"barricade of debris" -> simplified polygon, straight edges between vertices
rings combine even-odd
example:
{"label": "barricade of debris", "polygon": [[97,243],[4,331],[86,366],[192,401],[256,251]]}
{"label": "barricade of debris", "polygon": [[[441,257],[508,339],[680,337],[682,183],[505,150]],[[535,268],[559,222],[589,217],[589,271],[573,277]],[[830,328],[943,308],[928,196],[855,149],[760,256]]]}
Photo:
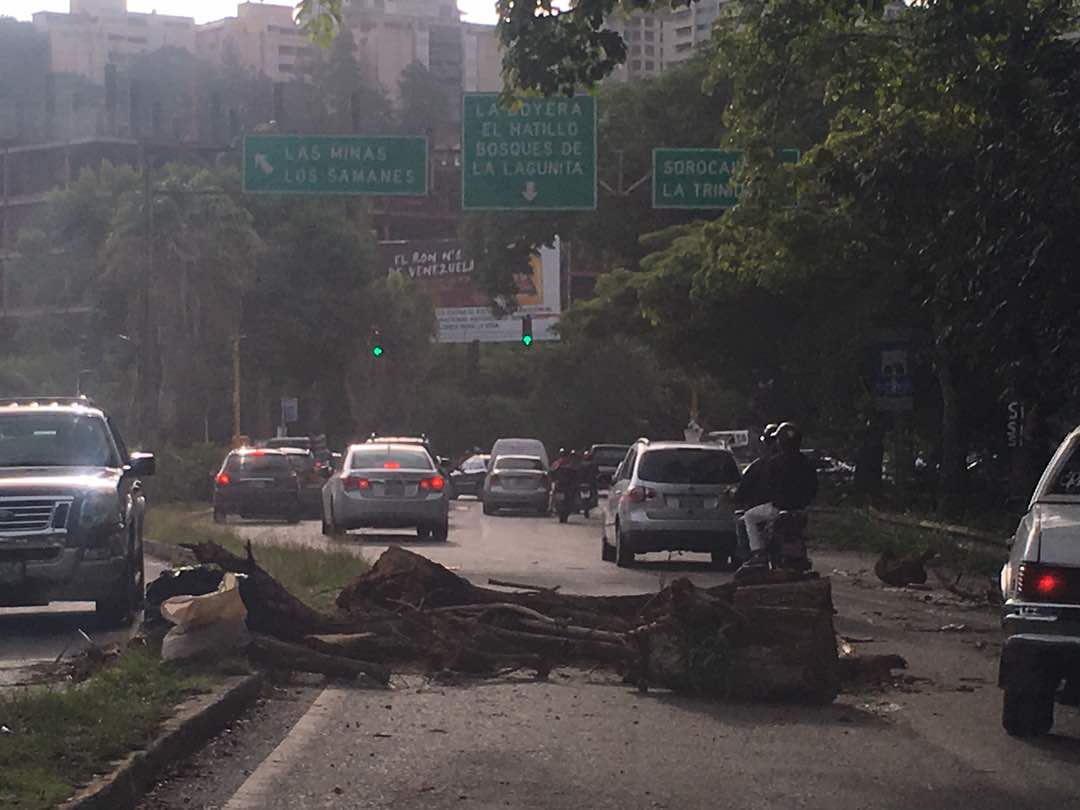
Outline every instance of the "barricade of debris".
{"label": "barricade of debris", "polygon": [[190,546],[205,573],[185,575],[207,594],[221,571],[237,574],[250,636],[248,657],[265,668],[320,673],[387,685],[394,670],[490,677],[514,670],[532,671],[543,678],[556,666],[606,667],[642,689],[652,686],[737,699],[829,703],[837,696],[840,678],[830,583],[827,578],[802,578],[762,585],[699,588],[683,577],[655,593],[609,597],[567,595],[543,588],[515,592],[477,586],[427,558],[396,546],[386,550],[368,572],[347,585],[336,599],[337,612],[319,612],[302,603],[258,565],[250,545],[242,558],[211,542]]}

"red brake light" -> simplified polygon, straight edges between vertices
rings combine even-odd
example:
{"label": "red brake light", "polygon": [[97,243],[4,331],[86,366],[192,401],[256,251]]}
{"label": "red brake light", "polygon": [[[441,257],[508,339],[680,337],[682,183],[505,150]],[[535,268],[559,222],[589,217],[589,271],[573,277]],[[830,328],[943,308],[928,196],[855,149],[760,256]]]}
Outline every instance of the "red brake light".
{"label": "red brake light", "polygon": [[440,476],[436,476],[430,479],[430,485],[432,490],[437,491],[442,491],[445,486],[445,480]]}
{"label": "red brake light", "polygon": [[1069,585],[1065,572],[1059,569],[1050,568],[1034,564],[1025,563],[1020,566],[1019,579],[1019,592],[1022,597],[1040,600],[1050,600],[1064,597]]}
{"label": "red brake light", "polygon": [[657,492],[651,488],[637,487],[632,487],[627,491],[626,496],[632,503],[641,503],[648,499],[653,499],[657,496]]}
{"label": "red brake light", "polygon": [[228,473],[222,472],[216,476],[215,482],[220,486],[228,486],[231,482],[231,478]]}
{"label": "red brake light", "polygon": [[400,469],[402,465],[398,462],[392,461],[384,462],[383,467],[385,469]]}
{"label": "red brake light", "polygon": [[370,482],[368,479],[350,476],[347,476],[342,479],[343,488],[347,491],[352,490],[368,490],[370,487]]}
{"label": "red brake light", "polygon": [[256,449],[251,452],[250,455],[255,456],[262,456],[266,455],[265,451],[261,449]]}

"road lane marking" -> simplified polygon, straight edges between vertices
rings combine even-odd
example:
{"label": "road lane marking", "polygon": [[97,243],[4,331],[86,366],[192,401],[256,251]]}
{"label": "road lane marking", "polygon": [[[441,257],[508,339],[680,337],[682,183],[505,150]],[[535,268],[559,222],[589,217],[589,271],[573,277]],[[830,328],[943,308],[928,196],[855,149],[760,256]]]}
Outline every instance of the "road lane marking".
{"label": "road lane marking", "polygon": [[325,732],[330,718],[340,717],[347,691],[339,689],[324,689],[303,716],[294,726],[282,742],[260,764],[224,806],[222,810],[263,810],[272,804],[271,799],[280,797],[280,791],[276,789],[281,777],[287,773],[291,764],[300,760],[309,742],[321,731]]}

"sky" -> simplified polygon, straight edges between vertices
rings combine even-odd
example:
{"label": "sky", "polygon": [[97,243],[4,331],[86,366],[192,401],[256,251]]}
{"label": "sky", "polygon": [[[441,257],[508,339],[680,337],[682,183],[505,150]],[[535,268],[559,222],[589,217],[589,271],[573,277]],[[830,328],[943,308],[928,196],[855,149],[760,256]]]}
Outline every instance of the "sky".
{"label": "sky", "polygon": [[[238,0],[128,0],[128,11],[148,13],[155,10],[159,13],[193,17],[198,24],[235,15]],[[33,13],[39,11],[67,12],[69,8],[68,0],[0,0],[0,16],[12,16],[21,20],[30,20]],[[457,0],[466,19],[473,22],[495,23],[494,0]],[[275,5],[293,5],[290,3],[280,2]]]}

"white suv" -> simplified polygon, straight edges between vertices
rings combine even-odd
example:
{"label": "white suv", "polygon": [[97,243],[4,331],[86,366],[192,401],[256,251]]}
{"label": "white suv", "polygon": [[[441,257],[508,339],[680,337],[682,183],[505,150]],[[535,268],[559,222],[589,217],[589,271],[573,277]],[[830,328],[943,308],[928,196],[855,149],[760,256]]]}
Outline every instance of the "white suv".
{"label": "white suv", "polygon": [[739,466],[731,452],[714,444],[638,440],[631,448],[615,473],[603,514],[602,559],[624,566],[633,562],[635,554],[668,550],[679,550],[710,553],[715,564],[733,566],[736,549],[736,533],[732,497],[740,478]]}
{"label": "white suv", "polygon": [[1006,632],[999,669],[999,684],[1003,689],[1003,725],[1008,733],[1017,736],[1035,736],[1048,733],[1053,724],[1055,700],[1076,705],[1080,700],[1080,427],[1064,439],[1040,479],[1026,513],[1012,538],[1010,558],[1001,572],[1001,586],[1005,604],[1003,624]]}

